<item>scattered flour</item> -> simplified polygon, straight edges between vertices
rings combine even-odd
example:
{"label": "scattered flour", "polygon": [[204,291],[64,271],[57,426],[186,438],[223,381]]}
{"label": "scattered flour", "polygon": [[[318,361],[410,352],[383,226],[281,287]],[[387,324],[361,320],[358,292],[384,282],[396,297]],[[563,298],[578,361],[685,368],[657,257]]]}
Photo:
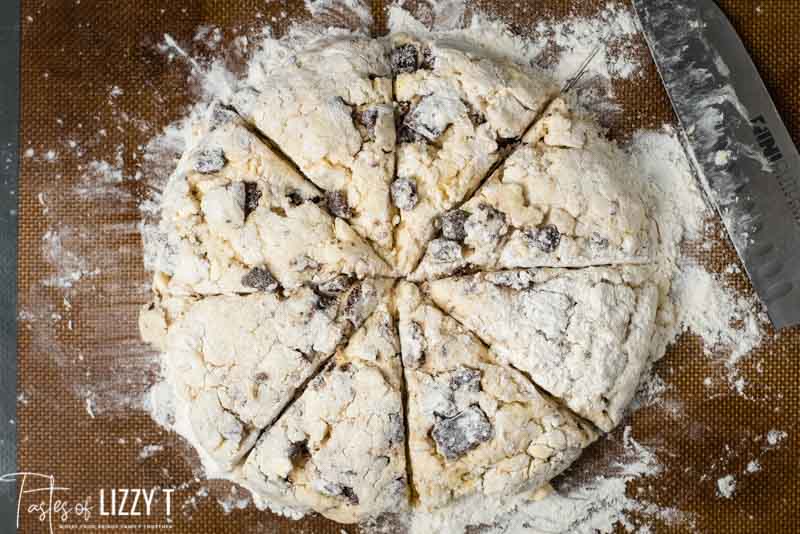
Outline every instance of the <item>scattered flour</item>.
{"label": "scattered flour", "polygon": [[[608,473],[591,479],[562,493],[542,494],[542,492],[502,499],[481,498],[464,500],[454,509],[430,513],[417,513],[409,520],[409,534],[426,534],[430,532],[465,532],[469,526],[482,525],[481,532],[494,534],[529,533],[557,533],[570,534],[614,532],[619,523],[631,531],[643,522],[684,523],[691,524],[691,518],[675,509],[661,507],[629,497],[627,493],[628,482],[658,475],[662,469],[656,456],[652,450],[640,444],[631,437],[631,427],[626,427],[623,433],[623,450]],[[627,516],[634,511],[639,519],[635,521]]]}
{"label": "scattered flour", "polygon": [[631,38],[638,33],[635,15],[626,7],[620,4],[611,2],[594,17],[575,17],[562,21],[538,24],[534,37],[541,38],[552,38],[557,48],[557,60],[552,71],[555,77],[562,81],[566,81],[576,73],[587,58],[595,54],[586,70],[587,75],[605,78],[626,79],[631,77],[639,70],[638,49]]}
{"label": "scattered flour", "polygon": [[[741,296],[718,275],[693,262],[682,252],[682,242],[698,243],[709,239],[707,222],[712,216],[694,177],[676,131],[666,127],[659,131],[637,131],[628,147],[633,160],[647,180],[662,242],[659,267],[662,307],[658,318],[660,331],[653,359],[661,357],[670,343],[687,330],[701,337],[708,354],[723,354],[733,389],[742,393],[746,385],[736,367],[764,337],[764,316],[755,298]],[[584,82],[601,81],[601,97],[614,104],[610,80],[636,77],[641,65],[635,17],[624,5],[612,2],[594,16],[541,21],[528,36],[517,35],[497,19],[473,9],[470,18],[464,0],[433,1],[424,17],[416,17],[400,3],[387,10],[390,30],[417,33],[456,34],[491,54],[511,58],[522,65],[541,66],[565,83],[593,53]],[[628,495],[629,482],[658,475],[662,469],[653,450],[635,441],[626,427],[623,438],[623,454],[611,460],[602,475],[537,500],[527,495],[501,501],[464,501],[458,509],[428,514],[418,513],[407,520],[411,534],[434,532],[462,532],[472,525],[492,525],[481,532],[497,533],[536,532],[612,532],[616,525],[647,532],[650,522],[692,523],[681,511],[656,505]],[[158,217],[159,193],[183,148],[192,143],[189,116],[167,127],[141,150],[140,171],[147,177],[148,195],[137,205],[145,220],[139,227],[145,244],[145,258],[154,259],[163,242],[153,222]],[[201,105],[215,99],[228,100],[235,90],[237,78],[220,59],[202,60],[193,56],[168,34],[158,48],[170,59],[188,63]],[[43,237],[43,252],[57,272],[43,284],[65,290],[101,273],[99,268],[64,245],[66,229],[50,229]],[[124,174],[125,162],[121,150],[109,161],[99,160],[86,163],[82,181],[73,192],[84,200],[114,197],[133,202],[122,185],[138,178]],[[319,21],[355,22],[366,32],[374,23],[371,9],[361,0],[304,0],[307,11]],[[174,406],[159,396],[158,384],[151,390],[149,410],[166,429],[175,424]],[[267,27],[261,34],[261,47],[250,63],[270,63],[283,47]],[[657,375],[644,385],[639,397],[644,406],[656,402],[668,387]],[[226,513],[249,506],[249,495],[234,490],[218,501]],[[220,49],[221,29],[202,27],[193,38],[211,50]],[[737,485],[733,474],[717,480],[719,496],[732,499]],[[788,434],[774,429],[765,437],[769,446],[777,446]],[[164,448],[162,444],[144,446],[139,458],[146,459]],[[86,412],[95,418],[95,399],[86,397]],[[749,474],[762,469],[756,459],[746,466]],[[57,152],[49,149],[39,160],[57,159]],[[124,93],[116,86],[109,93],[114,100]],[[25,158],[35,158],[36,151],[31,147],[24,152]],[[187,508],[195,508],[195,495],[187,501]],[[303,31],[298,30],[289,37],[302,39]],[[374,525],[367,532],[380,530]]]}
{"label": "scattered flour", "polygon": [[159,444],[154,444],[150,445],[147,445],[143,447],[139,455],[139,460],[144,460],[156,455],[164,450],[164,446]]}
{"label": "scattered flour", "polygon": [[[713,243],[716,239],[709,231],[712,212],[705,202],[677,133],[670,126],[661,131],[640,131],[633,136],[630,150],[638,167],[649,181],[650,194],[661,240],[660,262],[658,266],[664,300],[660,312],[660,325],[662,329],[661,352],[682,332],[689,331],[701,337],[706,354],[722,357],[728,372],[729,383],[734,391],[743,396],[746,383],[739,373],[738,364],[762,342],[767,321],[761,305],[755,296],[743,295],[725,283],[721,275],[711,272],[683,253],[682,245]],[[725,272],[736,270],[728,267]]]}
{"label": "scattered flour", "polygon": [[774,447],[780,443],[788,437],[787,432],[773,429],[768,432],[766,440],[769,445]]}
{"label": "scattered flour", "polygon": [[717,495],[723,498],[729,499],[733,498],[736,488],[736,481],[734,475],[727,475],[722,477],[717,480]]}
{"label": "scattered flour", "polygon": [[688,265],[681,270],[673,287],[674,295],[678,303],[679,319],[684,327],[701,336],[707,353],[722,349],[729,353],[725,363],[733,372],[740,360],[763,340],[763,319],[761,315],[761,305],[755,298],[737,295],[736,291],[727,287],[717,274],[710,273],[700,266]]}
{"label": "scattered flour", "polygon": [[748,464],[746,468],[746,472],[749,473],[755,473],[761,470],[761,465],[759,461],[757,460],[753,460],[748,463]]}
{"label": "scattered flour", "polygon": [[224,513],[229,514],[236,510],[246,509],[252,502],[250,494],[245,490],[240,490],[237,486],[232,486],[229,492],[222,496],[217,498],[217,503],[221,506]]}
{"label": "scattered flour", "polygon": [[[372,11],[369,5],[359,0],[305,0],[305,8],[312,15],[316,21],[323,23],[340,23],[339,25],[349,26],[356,22],[357,29],[368,32],[369,28],[373,26],[373,20]],[[352,24],[342,24],[348,22]]]}

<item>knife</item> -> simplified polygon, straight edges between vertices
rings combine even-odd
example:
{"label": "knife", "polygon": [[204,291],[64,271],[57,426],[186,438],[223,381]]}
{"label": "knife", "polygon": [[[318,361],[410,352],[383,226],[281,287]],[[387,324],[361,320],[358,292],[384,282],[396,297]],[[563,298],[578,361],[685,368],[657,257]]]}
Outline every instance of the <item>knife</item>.
{"label": "knife", "polygon": [[776,329],[800,324],[800,156],[754,64],[729,20],[712,0],[633,0],[646,40],[683,131],[687,151],[706,192],[718,211],[759,297],[765,305],[770,319]]}

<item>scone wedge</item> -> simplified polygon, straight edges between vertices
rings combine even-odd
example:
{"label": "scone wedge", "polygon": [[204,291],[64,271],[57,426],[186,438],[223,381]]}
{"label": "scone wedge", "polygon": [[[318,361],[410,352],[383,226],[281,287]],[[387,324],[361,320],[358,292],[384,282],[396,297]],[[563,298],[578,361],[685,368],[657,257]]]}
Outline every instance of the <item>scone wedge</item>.
{"label": "scone wedge", "polygon": [[595,122],[574,113],[560,97],[552,102],[544,115],[525,136],[522,142],[467,203],[440,216],[438,235],[427,245],[426,254],[412,279],[427,280],[467,271],[490,271],[517,268],[550,267],[579,267],[622,264],[643,264],[651,262],[656,248],[656,226],[648,214],[648,207],[641,180],[629,163],[629,157],[614,143],[608,140]]}
{"label": "scone wedge", "polygon": [[257,503],[284,506],[294,511],[303,513],[314,511],[341,523],[352,523],[387,512],[402,512],[408,506],[408,488],[406,472],[404,417],[402,401],[402,373],[399,344],[388,293],[363,325],[322,371],[309,384],[305,391],[280,419],[263,435],[245,462],[242,472],[242,483],[252,491]]}
{"label": "scone wedge", "polygon": [[396,292],[401,345],[408,396],[409,457],[414,496],[423,507],[432,509],[444,506],[462,497],[484,494],[509,494],[536,489],[563,471],[597,437],[591,427],[538,391],[523,374],[508,366],[501,364],[480,340],[431,303],[414,284],[401,282]]}
{"label": "scone wedge", "polygon": [[270,426],[303,385],[388,294],[391,282],[382,280],[345,283],[336,290],[325,293],[319,288],[302,287],[285,297],[272,293],[260,292],[244,296],[166,297],[145,307],[140,316],[140,327],[143,338],[161,350],[164,379],[174,392],[176,407],[176,428],[203,454],[214,463],[213,472],[223,475],[231,472],[255,443],[261,430]]}
{"label": "scone wedge", "polygon": [[292,290],[305,282],[321,283],[343,273],[361,278],[369,275],[385,276],[392,271],[363,239],[342,219],[333,217],[323,208],[322,193],[293,169],[248,129],[236,114],[222,107],[212,112],[208,131],[186,152],[168,183],[163,195],[160,229],[167,239],[155,278],[155,287],[158,292],[181,295],[246,293],[281,286]]}
{"label": "scone wedge", "polygon": [[395,259],[399,273],[408,274],[415,268],[434,232],[433,225],[437,217],[466,199],[478,186],[511,143],[518,140],[558,90],[547,78],[506,61],[484,57],[464,44],[443,39],[423,40],[403,34],[392,35],[391,65],[395,76],[394,91],[398,106],[397,176],[392,185],[392,198],[399,211],[399,223],[395,232]]}
{"label": "scone wedge", "polygon": [[505,271],[442,279],[430,283],[427,288],[432,300],[488,344],[501,359],[527,374],[541,388],[561,400],[572,410],[607,432],[617,425],[634,394],[651,355],[651,339],[654,334],[658,292],[645,267],[626,267],[612,268],[590,267],[577,270],[546,269]]}
{"label": "scone wedge", "polygon": [[389,189],[395,166],[395,132],[391,77],[385,41],[350,35],[333,35],[319,38],[296,50],[288,42],[281,51],[270,55],[282,57],[273,64],[253,63],[244,87],[233,98],[233,105],[289,158],[297,165],[304,175],[325,192],[325,205],[333,215],[347,220],[360,235],[372,241],[376,247],[388,253],[392,247],[394,210],[390,202]]}

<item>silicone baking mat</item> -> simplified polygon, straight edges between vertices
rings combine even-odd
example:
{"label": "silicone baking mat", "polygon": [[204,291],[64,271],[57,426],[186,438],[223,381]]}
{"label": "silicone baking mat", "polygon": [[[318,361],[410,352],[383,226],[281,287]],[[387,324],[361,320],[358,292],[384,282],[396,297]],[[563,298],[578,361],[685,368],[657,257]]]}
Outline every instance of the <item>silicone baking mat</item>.
{"label": "silicone baking mat", "polygon": [[[249,507],[224,513],[215,500],[230,491],[226,483],[197,481],[191,452],[178,438],[160,429],[144,412],[131,407],[156,377],[152,351],[138,340],[137,309],[148,298],[148,276],[142,265],[138,204],[146,195],[146,180],[137,179],[144,144],[163,127],[180,116],[194,96],[185,89],[189,69],[184,61],[168,61],[156,50],[167,32],[181,43],[189,43],[202,25],[223,27],[226,37],[248,35],[269,21],[279,35],[289,24],[310,18],[302,2],[198,0],[159,2],[152,0],[24,0],[22,11],[22,60],[21,165],[19,248],[18,465],[24,471],[53,475],[71,506],[89,496],[96,507],[99,488],[126,488],[175,487],[170,527],[176,533],[300,532],[321,533],[357,532],[359,527],[337,525],[315,515],[296,523]],[[626,420],[635,439],[653,449],[664,466],[662,474],[630,484],[629,494],[664,507],[674,507],[692,516],[697,531],[727,533],[799,532],[800,526],[798,411],[800,407],[800,329],[769,337],[739,368],[748,385],[744,396],[731,391],[719,362],[704,355],[700,341],[685,334],[655,369],[668,386],[663,399],[680,410],[679,418],[656,406],[641,408]],[[800,139],[800,9],[795,1],[726,0],[721,3],[749,48],[796,142]],[[641,46],[642,74],[615,87],[623,112],[608,117],[612,135],[624,140],[636,128],[654,128],[675,121],[645,46]],[[475,6],[525,29],[541,18],[596,12],[601,1],[475,2]],[[566,484],[609,462],[622,439],[622,427],[592,447],[559,483]],[[716,497],[716,479],[727,473],[743,473],[749,459],[760,458],[762,470],[740,481],[734,500]],[[91,523],[110,526],[109,531],[124,531],[127,525],[165,524],[163,507],[147,519],[92,516]],[[729,245],[723,244],[697,254],[712,269],[721,270],[736,259]],[[40,516],[22,511],[20,533],[46,532]],[[764,436],[773,428],[789,433],[782,446],[763,452]],[[373,1],[376,34],[386,25],[385,4]],[[77,510],[63,523],[56,517],[54,526],[79,524]],[[689,526],[657,524],[657,531],[683,531]],[[740,275],[730,278],[744,292],[750,291],[745,277]]]}

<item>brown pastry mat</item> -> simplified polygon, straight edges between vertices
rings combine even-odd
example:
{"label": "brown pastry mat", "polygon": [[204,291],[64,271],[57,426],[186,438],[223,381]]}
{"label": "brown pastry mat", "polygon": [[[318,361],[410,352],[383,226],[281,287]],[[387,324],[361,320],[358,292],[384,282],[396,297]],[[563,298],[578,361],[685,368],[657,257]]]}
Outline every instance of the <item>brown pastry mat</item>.
{"label": "brown pastry mat", "polygon": [[[19,225],[19,348],[18,463],[21,470],[54,475],[57,483],[70,489],[63,497],[73,504],[90,496],[95,507],[99,488],[142,488],[178,486],[173,499],[172,531],[184,533],[298,532],[319,533],[357,532],[359,527],[338,525],[315,516],[296,523],[249,507],[224,514],[215,499],[229,490],[223,482],[194,481],[190,451],[178,438],[161,430],[144,412],[129,407],[156,377],[151,351],[138,341],[136,311],[147,298],[148,275],[143,271],[137,204],[146,194],[145,182],[133,178],[141,158],[139,147],[180,114],[193,97],[184,90],[188,73],[185,63],[167,60],[155,50],[167,32],[181,43],[190,43],[200,25],[218,25],[230,36],[246,35],[270,20],[279,34],[292,22],[309,18],[302,2],[201,0],[120,2],[113,0],[24,0],[22,14],[22,151],[34,149],[33,156],[22,158]],[[683,511],[693,519],[696,531],[725,533],[800,532],[800,495],[798,421],[800,406],[800,328],[769,337],[739,368],[748,385],[742,397],[731,390],[719,361],[705,355],[699,339],[685,334],[656,367],[667,386],[661,405],[639,408],[628,421],[636,440],[654,449],[664,468],[662,474],[633,484],[628,491],[639,499]],[[800,8],[794,0],[725,0],[720,3],[738,28],[796,141],[800,142]],[[612,133],[621,139],[642,127],[656,128],[674,119],[645,47],[641,47],[643,77],[617,83],[616,91],[624,112],[608,117]],[[540,17],[595,12],[602,2],[557,0],[520,2],[480,0],[473,4],[524,29],[532,27]],[[565,477],[569,482],[605,461],[621,441],[622,427],[590,449]],[[752,458],[759,458],[763,470],[739,480],[734,500],[715,497],[716,479],[731,472],[740,475]],[[166,523],[159,507],[152,518],[111,518],[94,515],[90,523],[113,525],[113,533],[130,524]],[[737,259],[725,243],[701,255],[702,261],[717,272]],[[23,513],[20,533],[47,532],[35,515]],[[789,432],[781,445],[764,451],[765,434],[773,428]],[[102,159],[114,166],[123,162],[125,180],[87,162]],[[385,27],[385,2],[372,1],[377,28]],[[689,530],[687,524],[657,524],[658,532]],[[750,289],[743,274],[725,278],[745,292]],[[106,187],[86,184],[86,175],[105,176]]]}

